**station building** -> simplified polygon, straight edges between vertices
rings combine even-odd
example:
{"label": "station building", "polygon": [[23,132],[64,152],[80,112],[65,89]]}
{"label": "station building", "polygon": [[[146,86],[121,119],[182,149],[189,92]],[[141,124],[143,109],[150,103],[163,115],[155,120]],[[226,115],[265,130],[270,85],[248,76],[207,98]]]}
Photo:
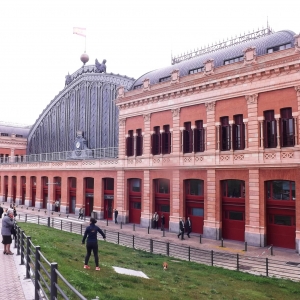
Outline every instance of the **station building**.
{"label": "station building", "polygon": [[28,133],[27,155],[16,158],[14,152],[0,166],[0,195],[2,200],[39,208],[53,209],[54,201],[60,200],[60,211],[77,214],[80,207],[84,206],[86,215],[96,214],[99,219],[111,219],[114,207],[118,210],[120,219],[123,223],[135,223],[145,227],[151,226],[152,213],[164,214],[166,221],[165,228],[177,233],[179,218],[191,217],[192,231],[208,238],[247,241],[248,245],[262,246],[271,245],[300,250],[300,167],[299,163],[300,153],[300,36],[289,30],[274,32],[268,28],[175,58],[170,66],[146,73],[136,80],[123,76],[97,72],[96,66],[84,66],[69,77],[65,87],[45,109]]}

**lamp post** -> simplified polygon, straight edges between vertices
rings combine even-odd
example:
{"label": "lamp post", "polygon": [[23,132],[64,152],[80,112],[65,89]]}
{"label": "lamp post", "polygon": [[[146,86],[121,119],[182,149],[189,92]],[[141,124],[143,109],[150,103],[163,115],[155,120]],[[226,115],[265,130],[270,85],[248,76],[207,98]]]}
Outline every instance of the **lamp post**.
{"label": "lamp post", "polygon": [[[49,213],[48,212],[49,218],[48,222],[50,222],[50,204],[49,195],[49,191],[48,189],[48,193],[47,206],[48,206],[47,209]],[[54,183],[49,182],[45,184],[49,186],[50,185],[57,185],[60,183],[56,182],[52,182]]]}

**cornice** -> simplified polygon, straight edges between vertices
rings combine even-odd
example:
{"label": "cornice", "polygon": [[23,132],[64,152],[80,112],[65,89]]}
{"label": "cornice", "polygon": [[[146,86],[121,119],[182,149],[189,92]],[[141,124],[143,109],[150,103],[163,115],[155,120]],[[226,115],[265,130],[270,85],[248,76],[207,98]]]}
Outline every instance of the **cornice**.
{"label": "cornice", "polygon": [[[208,77],[200,74],[200,77],[196,78],[190,75],[191,79],[177,84],[176,89],[172,86],[156,89],[152,86],[151,92],[136,94],[132,96],[126,97],[119,99],[116,103],[120,110],[141,106],[186,96],[201,92],[203,92],[239,85],[246,83],[251,83],[257,81],[293,73],[299,72],[300,68],[300,58],[299,53],[279,58],[271,61],[265,61],[265,58],[258,61],[256,65],[250,66],[240,67],[240,63],[238,69],[234,69],[224,72],[216,72],[212,75]],[[218,69],[221,70],[222,66]]]}

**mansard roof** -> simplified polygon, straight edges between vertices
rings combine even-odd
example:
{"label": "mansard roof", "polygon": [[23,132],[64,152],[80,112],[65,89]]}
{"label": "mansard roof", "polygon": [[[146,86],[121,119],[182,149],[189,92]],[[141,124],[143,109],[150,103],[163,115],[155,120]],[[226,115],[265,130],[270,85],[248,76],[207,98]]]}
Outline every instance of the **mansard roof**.
{"label": "mansard roof", "polygon": [[203,54],[167,67],[151,71],[143,75],[135,81],[131,88],[132,90],[137,86],[141,85],[145,79],[149,79],[151,85],[155,84],[160,82],[160,79],[168,77],[173,70],[178,69],[180,77],[188,75],[190,70],[197,69],[203,67],[205,62],[210,59],[214,59],[214,66],[217,67],[224,65],[224,61],[239,57],[244,55],[243,51],[249,47],[256,47],[256,55],[261,56],[267,54],[268,49],[278,46],[283,45],[290,43],[292,48],[294,45],[294,37],[295,33],[289,30],[283,30],[272,34],[248,41],[212,52]]}
{"label": "mansard roof", "polygon": [[19,137],[27,138],[31,126],[27,125],[23,125],[19,124],[11,123],[0,122],[0,136],[6,136],[6,135],[10,137],[14,134],[18,136]]}

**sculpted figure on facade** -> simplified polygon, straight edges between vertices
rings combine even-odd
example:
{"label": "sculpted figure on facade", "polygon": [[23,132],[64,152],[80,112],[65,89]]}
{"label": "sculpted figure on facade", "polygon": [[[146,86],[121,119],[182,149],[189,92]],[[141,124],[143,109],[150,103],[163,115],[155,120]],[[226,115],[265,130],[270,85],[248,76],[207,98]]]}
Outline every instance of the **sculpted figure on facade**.
{"label": "sculpted figure on facade", "polygon": [[69,74],[65,76],[65,86],[66,86],[71,83],[72,79],[72,76],[68,73]]}
{"label": "sculpted figure on facade", "polygon": [[144,116],[143,114],[144,120],[144,122],[146,122],[150,121],[151,115],[152,114],[145,114]]}
{"label": "sculpted figure on facade", "polygon": [[99,63],[99,62],[96,58],[95,63],[95,68],[96,66],[95,71],[97,73],[106,73],[106,59],[104,59],[102,63]]}
{"label": "sculpted figure on facade", "polygon": [[248,105],[251,104],[257,104],[258,94],[254,94],[252,95],[246,95],[245,97]]}
{"label": "sculpted figure on facade", "polygon": [[296,94],[297,92],[297,97],[300,97],[300,86],[295,86]]}
{"label": "sculpted figure on facade", "polygon": [[205,106],[207,111],[211,111],[215,110],[215,107],[216,103],[214,100],[213,102],[205,103]]}
{"label": "sculpted figure on facade", "polygon": [[179,116],[180,110],[180,108],[175,108],[177,109],[172,109],[171,112],[172,112],[173,118]]}
{"label": "sculpted figure on facade", "polygon": [[117,89],[117,99],[124,98],[125,96],[125,88],[123,86],[119,86]]}

